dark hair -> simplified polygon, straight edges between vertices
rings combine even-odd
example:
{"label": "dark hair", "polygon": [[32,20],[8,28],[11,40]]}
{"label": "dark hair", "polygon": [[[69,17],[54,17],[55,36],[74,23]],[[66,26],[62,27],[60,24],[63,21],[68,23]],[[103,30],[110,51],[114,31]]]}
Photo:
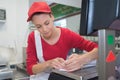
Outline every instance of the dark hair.
{"label": "dark hair", "polygon": [[42,12],[38,12],[34,13],[31,17],[31,20],[33,16],[36,15],[45,14],[49,14],[50,18],[52,14],[53,13],[49,13]]}

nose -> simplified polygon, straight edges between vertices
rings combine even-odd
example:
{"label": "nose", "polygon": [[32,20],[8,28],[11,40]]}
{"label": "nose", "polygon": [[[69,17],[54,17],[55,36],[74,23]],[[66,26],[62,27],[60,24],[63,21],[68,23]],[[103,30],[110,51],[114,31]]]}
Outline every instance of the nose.
{"label": "nose", "polygon": [[47,31],[47,27],[45,26],[43,26],[42,29],[45,33]]}

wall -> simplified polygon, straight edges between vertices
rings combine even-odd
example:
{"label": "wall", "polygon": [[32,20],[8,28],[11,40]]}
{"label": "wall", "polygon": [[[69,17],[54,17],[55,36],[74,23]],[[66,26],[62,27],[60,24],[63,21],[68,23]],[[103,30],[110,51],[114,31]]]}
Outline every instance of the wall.
{"label": "wall", "polygon": [[29,1],[27,0],[17,0],[17,12],[16,10],[17,18],[17,23],[16,21],[17,27],[16,25],[17,29],[17,36],[16,43],[17,43],[16,47],[17,49],[16,48],[17,51],[15,52],[19,53],[15,56],[17,57],[16,62],[18,63],[19,61],[19,63],[23,62],[23,47],[26,46],[26,42],[27,36],[29,29],[29,27],[27,21],[27,14],[29,6]]}
{"label": "wall", "polygon": [[14,40],[16,35],[15,36],[16,30],[16,26],[15,28],[16,24],[16,4],[13,3],[16,3],[16,0],[11,0],[13,1],[7,0],[0,0],[0,7],[6,9],[6,14],[7,16],[6,17],[7,19],[5,23],[0,23],[0,39],[1,37],[0,42],[0,46],[4,46],[7,47],[11,45],[10,42]]}
{"label": "wall", "polygon": [[[28,1],[29,0],[0,0],[0,8],[5,8],[6,10],[6,16],[7,18],[5,23],[1,23],[0,21],[0,54],[4,54],[5,57],[9,55],[10,61],[9,63],[12,64],[21,63],[22,61],[22,48],[24,44],[25,40],[25,35],[27,31],[28,25],[28,23],[26,21],[27,17]],[[5,55],[4,53],[5,51]]]}
{"label": "wall", "polygon": [[79,33],[80,21],[80,14],[66,18],[67,23],[67,27],[77,33]]}
{"label": "wall", "polygon": [[[69,17],[58,20],[54,22],[55,27],[56,26],[59,26],[63,27],[68,28],[77,33],[79,33],[80,25],[80,14],[79,14]],[[64,21],[66,22],[63,22]]]}
{"label": "wall", "polygon": [[[9,60],[9,64],[15,64],[22,63],[23,61],[23,52],[22,48],[26,46],[26,42],[27,36],[29,32],[29,27],[27,22],[26,21],[27,17],[27,13],[29,6],[29,0],[0,0],[0,8],[2,8],[6,9],[6,13],[7,17],[6,15],[7,18],[5,23],[1,23],[0,21],[0,58],[3,57],[8,59]],[[73,21],[77,20],[79,22],[79,20],[75,18],[75,19],[71,17],[67,19],[68,25],[70,27],[73,29],[74,29],[76,28],[72,26],[77,26],[80,24],[78,23],[75,24],[77,25],[73,25],[74,22]],[[72,3],[71,0],[68,4],[70,5]],[[75,3],[74,5],[78,2],[72,2]],[[59,2],[64,2],[62,1],[61,1]]]}

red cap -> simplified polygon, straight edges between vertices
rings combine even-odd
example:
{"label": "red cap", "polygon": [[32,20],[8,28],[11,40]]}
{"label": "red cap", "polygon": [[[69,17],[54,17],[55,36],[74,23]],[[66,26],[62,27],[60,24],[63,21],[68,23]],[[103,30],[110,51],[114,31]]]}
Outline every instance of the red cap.
{"label": "red cap", "polygon": [[50,7],[49,6],[46,2],[34,2],[31,6],[28,12],[28,17],[27,22],[31,20],[33,14],[37,12],[41,12],[50,13],[51,11]]}

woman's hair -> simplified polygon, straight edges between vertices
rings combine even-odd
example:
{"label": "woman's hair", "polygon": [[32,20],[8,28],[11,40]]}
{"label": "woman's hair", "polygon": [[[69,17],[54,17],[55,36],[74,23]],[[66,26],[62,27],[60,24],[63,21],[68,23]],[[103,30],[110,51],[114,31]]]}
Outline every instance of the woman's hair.
{"label": "woman's hair", "polygon": [[41,12],[38,12],[34,13],[31,17],[31,18],[35,15],[45,14],[49,14],[50,18],[51,17],[52,13],[47,13]]}

